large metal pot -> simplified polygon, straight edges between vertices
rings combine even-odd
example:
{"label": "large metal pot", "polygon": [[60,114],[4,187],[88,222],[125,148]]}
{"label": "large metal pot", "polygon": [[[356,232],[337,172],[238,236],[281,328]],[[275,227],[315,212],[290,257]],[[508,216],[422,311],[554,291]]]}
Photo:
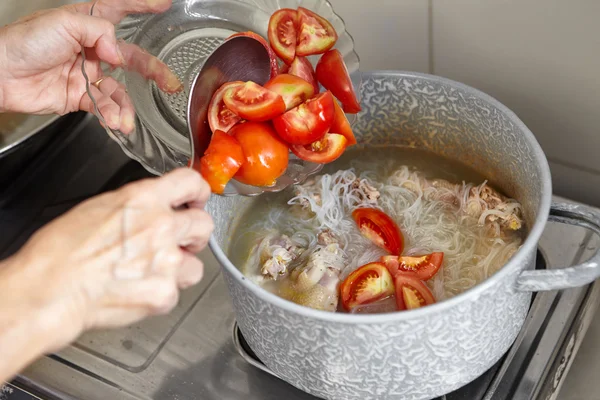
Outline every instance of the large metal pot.
{"label": "large metal pot", "polygon": [[357,315],[322,312],[300,306],[269,293],[245,278],[226,256],[231,230],[240,214],[251,204],[252,199],[212,197],[208,207],[218,227],[210,241],[211,248],[222,265],[240,328],[251,348],[266,365],[285,381],[313,395],[327,399],[429,399],[452,391],[470,382],[495,364],[512,344],[526,317],[533,291],[561,289],[585,284],[599,277],[599,254],[585,264],[561,270],[533,270],[537,243],[548,219],[586,227],[600,233],[600,216],[589,208],[559,204],[551,205],[551,178],[545,155],[533,135],[517,116],[493,98],[465,85],[435,76],[397,72],[372,72],[363,75],[362,100],[364,109],[358,116],[355,132],[361,144],[405,145],[428,149],[437,153],[469,164],[522,203],[529,233],[522,247],[500,271],[482,283],[455,297],[418,310],[376,315]]}

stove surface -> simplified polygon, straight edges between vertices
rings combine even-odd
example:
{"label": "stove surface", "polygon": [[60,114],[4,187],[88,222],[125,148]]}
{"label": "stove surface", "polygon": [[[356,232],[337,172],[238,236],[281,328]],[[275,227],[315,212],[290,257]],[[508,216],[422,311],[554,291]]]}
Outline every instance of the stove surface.
{"label": "stove surface", "polygon": [[[200,284],[183,292],[179,304],[171,314],[150,319],[124,329],[87,333],[67,349],[39,360],[22,373],[13,383],[45,399],[149,399],[172,400],[202,399],[255,400],[308,400],[314,398],[271,375],[251,353],[236,330],[233,309],[217,262],[208,248],[199,255],[205,265],[205,277]],[[48,145],[45,156],[13,180],[14,184],[0,196],[0,259],[16,251],[35,230],[80,202],[98,193],[117,188],[128,182],[150,176],[139,164],[128,159],[92,117],[79,115],[84,121]],[[537,294],[533,302],[528,319],[514,346],[498,364],[472,384],[448,396],[445,400],[550,399],[555,397],[598,303],[598,284],[582,288]],[[549,223],[540,243],[540,265],[545,261],[548,268],[563,267],[587,258],[600,244],[592,234],[580,228]]]}

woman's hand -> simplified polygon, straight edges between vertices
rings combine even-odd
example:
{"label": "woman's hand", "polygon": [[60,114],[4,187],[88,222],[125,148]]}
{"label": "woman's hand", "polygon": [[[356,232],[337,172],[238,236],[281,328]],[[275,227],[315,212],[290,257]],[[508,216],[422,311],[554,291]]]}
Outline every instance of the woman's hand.
{"label": "woman's hand", "polygon": [[0,361],[0,382],[43,353],[60,349],[76,339],[79,334],[88,329],[124,326],[151,315],[167,313],[177,304],[179,289],[195,284],[202,278],[203,264],[195,255],[205,247],[213,228],[212,218],[202,209],[210,194],[210,188],[197,172],[181,168],[162,177],[132,183],[119,190],[101,195],[83,203],[37,232],[17,254],[0,265],[0,347],[3,361]]}
{"label": "woman's hand", "polygon": [[[166,92],[174,92],[181,89],[181,82],[162,62],[135,46],[116,41],[114,25],[130,13],[163,12],[171,6],[171,0],[99,0],[94,9],[94,16],[88,16],[93,2],[70,5],[61,8],[41,11],[0,29],[0,112],[13,112],[37,114],[65,114],[76,110],[93,111],[93,105],[86,91],[85,81],[81,71],[82,59],[80,53],[83,47],[86,53],[86,71],[91,83],[102,78],[101,61],[116,67],[135,69],[145,77],[156,81],[159,87]],[[91,86],[94,96],[109,127],[128,133],[134,128],[134,109],[124,87],[111,78],[106,78],[97,87]]]}

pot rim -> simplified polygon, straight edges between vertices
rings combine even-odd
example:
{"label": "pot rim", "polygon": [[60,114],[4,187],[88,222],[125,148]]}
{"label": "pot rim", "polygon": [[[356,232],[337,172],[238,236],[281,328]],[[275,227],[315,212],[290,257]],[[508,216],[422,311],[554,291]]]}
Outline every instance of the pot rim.
{"label": "pot rim", "polygon": [[534,148],[534,157],[540,165],[541,171],[542,188],[540,193],[541,201],[537,211],[537,217],[525,241],[521,247],[501,269],[489,278],[458,295],[426,307],[401,312],[361,315],[323,311],[314,309],[296,304],[267,291],[245,277],[239,269],[235,267],[225,254],[212,234],[208,244],[219,263],[239,282],[247,289],[251,291],[261,299],[287,311],[309,318],[347,324],[372,324],[398,322],[426,316],[443,311],[456,306],[470,298],[477,298],[494,285],[521,271],[520,267],[531,253],[535,251],[547,221],[549,213],[552,193],[550,169],[545,154],[533,134],[517,115],[493,97],[465,84],[435,75],[406,71],[388,70],[377,70],[362,73],[363,81],[370,77],[383,75],[397,77],[417,78],[446,84],[469,93],[487,102],[502,111],[523,133]]}

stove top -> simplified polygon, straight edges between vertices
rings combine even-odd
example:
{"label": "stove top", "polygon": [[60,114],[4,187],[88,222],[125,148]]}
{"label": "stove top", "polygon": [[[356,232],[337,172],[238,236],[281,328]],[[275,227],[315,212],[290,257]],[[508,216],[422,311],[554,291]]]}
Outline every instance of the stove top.
{"label": "stove top", "polygon": [[[140,399],[181,400],[193,399],[264,400],[309,400],[315,398],[278,379],[253,354],[236,328],[232,306],[217,262],[208,248],[199,255],[205,265],[205,277],[200,284],[183,292],[179,304],[170,315],[152,318],[123,329],[87,333],[67,349],[40,359],[9,384],[0,388],[0,400],[33,398],[50,399],[129,400]],[[72,126],[49,143],[43,155],[17,176],[0,196],[0,260],[17,251],[35,230],[93,195],[117,188],[128,182],[151,176],[140,165],[127,158],[91,115],[76,114]],[[455,392],[445,396],[445,400],[555,399],[597,306],[600,286],[594,284],[582,288],[537,294],[533,300],[527,321],[515,343],[503,359],[477,380]],[[590,256],[600,243],[593,235],[580,228],[549,224],[540,242],[537,268],[555,268],[576,263]],[[21,389],[36,397],[22,397]]]}

